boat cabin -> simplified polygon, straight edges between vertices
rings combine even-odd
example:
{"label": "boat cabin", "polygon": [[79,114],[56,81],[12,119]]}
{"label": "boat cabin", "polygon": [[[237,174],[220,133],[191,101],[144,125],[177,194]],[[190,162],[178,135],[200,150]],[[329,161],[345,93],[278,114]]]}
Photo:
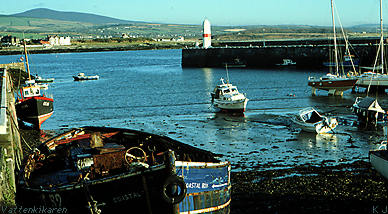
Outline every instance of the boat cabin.
{"label": "boat cabin", "polygon": [[23,98],[25,98],[37,96],[41,96],[40,89],[41,88],[37,85],[32,85],[30,86],[24,87],[21,89],[22,97]]}
{"label": "boat cabin", "polygon": [[216,87],[214,91],[214,99],[220,99],[221,96],[224,96],[228,94],[231,95],[237,94],[239,93],[236,86],[232,86],[229,84],[224,84],[226,85],[221,85]]}
{"label": "boat cabin", "polygon": [[362,98],[358,97],[352,107],[353,112],[358,116],[358,118],[359,122],[364,123],[376,123],[377,121],[381,121],[384,119],[385,111],[379,104],[376,98],[368,97]]}

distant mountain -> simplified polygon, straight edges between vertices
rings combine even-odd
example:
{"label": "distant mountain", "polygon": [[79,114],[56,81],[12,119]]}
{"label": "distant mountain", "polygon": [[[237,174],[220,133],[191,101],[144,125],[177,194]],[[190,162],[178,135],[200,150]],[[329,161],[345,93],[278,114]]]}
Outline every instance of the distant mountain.
{"label": "distant mountain", "polygon": [[9,15],[12,16],[20,17],[37,18],[52,19],[65,21],[78,22],[82,22],[96,24],[127,24],[134,23],[134,21],[129,21],[118,19],[113,18],[105,16],[97,15],[88,13],[70,12],[65,12],[53,10],[45,8],[37,8],[20,13]]}

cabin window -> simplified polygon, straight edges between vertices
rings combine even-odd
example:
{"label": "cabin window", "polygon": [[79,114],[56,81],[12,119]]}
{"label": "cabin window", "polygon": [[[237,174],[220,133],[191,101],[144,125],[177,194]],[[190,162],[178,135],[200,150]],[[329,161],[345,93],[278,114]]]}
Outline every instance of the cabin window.
{"label": "cabin window", "polygon": [[29,91],[27,90],[25,90],[24,93],[25,95],[29,95]]}
{"label": "cabin window", "polygon": [[230,91],[231,90],[228,89],[224,90],[224,93],[229,93]]}

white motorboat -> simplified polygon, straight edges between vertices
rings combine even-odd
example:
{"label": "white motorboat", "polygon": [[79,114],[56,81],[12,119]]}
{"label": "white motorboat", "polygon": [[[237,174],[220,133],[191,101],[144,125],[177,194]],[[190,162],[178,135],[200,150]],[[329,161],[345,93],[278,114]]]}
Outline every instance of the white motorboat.
{"label": "white motorboat", "polygon": [[99,76],[98,75],[88,76],[87,77],[84,73],[80,73],[76,76],[73,76],[73,77],[75,81],[90,80],[98,80],[99,78]]}
{"label": "white motorboat", "polygon": [[303,109],[299,111],[299,114],[292,118],[292,121],[299,127],[303,130],[307,132],[312,132],[320,134],[327,133],[333,133],[333,131],[336,127],[338,124],[337,120],[334,118],[330,118],[320,115],[314,108],[310,107]]}
{"label": "white motorboat", "polygon": [[211,94],[213,107],[214,107],[221,110],[222,111],[235,112],[245,112],[246,106],[249,99],[243,94],[239,92],[236,86],[234,86],[228,82],[226,83],[225,84],[224,79],[221,78],[221,84],[216,86]]}

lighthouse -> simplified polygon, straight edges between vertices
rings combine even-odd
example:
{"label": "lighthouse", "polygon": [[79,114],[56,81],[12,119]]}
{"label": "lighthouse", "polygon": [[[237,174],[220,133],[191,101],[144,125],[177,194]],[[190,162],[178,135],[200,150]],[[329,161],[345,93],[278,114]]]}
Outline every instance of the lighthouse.
{"label": "lighthouse", "polygon": [[203,48],[207,49],[208,48],[211,46],[211,27],[210,23],[206,18],[203,23]]}

